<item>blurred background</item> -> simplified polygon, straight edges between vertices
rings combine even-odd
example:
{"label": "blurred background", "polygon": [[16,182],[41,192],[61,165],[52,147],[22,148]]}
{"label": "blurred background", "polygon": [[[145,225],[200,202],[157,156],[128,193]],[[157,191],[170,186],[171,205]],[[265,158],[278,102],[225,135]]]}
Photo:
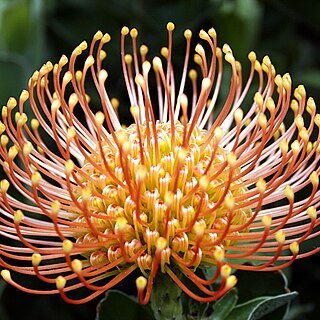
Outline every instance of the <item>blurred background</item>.
{"label": "blurred background", "polygon": [[[306,86],[308,94],[315,97],[316,101],[320,101],[320,24],[319,20],[320,4],[318,0],[305,1],[297,0],[161,0],[63,0],[0,0],[0,104],[5,105],[9,96],[18,96],[19,92],[27,86],[28,79],[32,73],[48,60],[57,61],[62,54],[70,55],[74,47],[83,40],[89,41],[97,30],[110,33],[113,39],[112,43],[108,45],[108,72],[119,78],[120,69],[119,36],[121,27],[125,25],[139,28],[142,41],[148,45],[152,52],[157,52],[166,42],[165,24],[172,20],[176,25],[174,48],[177,62],[181,57],[177,54],[184,49],[183,30],[189,27],[195,34],[202,28],[207,29],[213,26],[217,31],[220,46],[227,42],[232,48],[237,59],[247,66],[247,54],[253,49],[261,60],[265,54],[269,55],[278,73],[290,72],[295,86],[302,83]],[[71,320],[94,319],[97,300],[85,306],[68,306],[58,297],[36,297],[19,292],[0,281],[0,320],[57,319]],[[292,320],[319,319],[320,296],[312,289],[320,286],[320,257],[316,256],[302,261],[297,261],[287,273],[290,289],[299,291],[300,295],[295,301],[287,318]],[[111,96],[121,97],[124,93],[122,79],[110,87]]]}

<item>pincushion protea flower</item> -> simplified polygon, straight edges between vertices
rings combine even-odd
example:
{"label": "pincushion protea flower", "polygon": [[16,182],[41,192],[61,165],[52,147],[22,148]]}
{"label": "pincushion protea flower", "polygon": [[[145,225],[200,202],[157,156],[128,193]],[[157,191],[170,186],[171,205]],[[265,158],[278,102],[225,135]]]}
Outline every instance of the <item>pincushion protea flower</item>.
{"label": "pincushion protea flower", "polygon": [[[155,277],[160,273],[166,274],[191,298],[204,302],[216,300],[236,284],[236,277],[230,273],[232,268],[256,271],[277,270],[288,266],[296,259],[318,253],[319,247],[299,254],[299,244],[317,236],[319,232],[312,232],[319,223],[317,215],[320,200],[319,185],[319,132],[320,120],[313,98],[307,99],[304,87],[300,85],[293,93],[290,75],[279,76],[267,55],[260,63],[253,51],[248,56],[251,67],[248,79],[244,81],[240,63],[236,61],[229,46],[218,47],[215,30],[200,31],[200,43],[195,47],[194,66],[199,70],[189,69],[192,31],[185,30],[186,50],[181,78],[176,82],[173,64],[173,23],[168,23],[168,47],[161,49],[162,58],[156,57],[150,62],[147,58],[148,48],[144,45],[137,49],[137,30],[124,27],[121,32],[121,50],[122,68],[134,123],[128,127],[122,126],[118,116],[119,101],[110,98],[106,89],[108,72],[102,67],[106,54],[102,47],[110,41],[110,36],[97,31],[89,47],[84,41],[74,50],[69,60],[64,55],[56,65],[48,62],[30,78],[28,90],[23,91],[18,102],[12,97],[2,109],[0,161],[7,178],[1,181],[1,235],[5,241],[0,244],[2,276],[7,282],[26,292],[41,294],[60,293],[67,302],[84,303],[113,287],[134,271],[139,271],[136,282],[140,303],[149,302]],[[25,287],[14,281],[9,270],[37,277],[48,283],[48,290]],[[94,113],[85,87],[92,81],[100,99],[101,110]],[[229,92],[223,100],[220,91],[224,67],[231,71]],[[195,273],[196,268],[208,268],[216,266],[215,276],[205,280]],[[89,289],[86,297],[74,299],[69,293],[84,286]],[[193,293],[184,278],[191,280],[203,294]],[[130,33],[133,53],[127,54],[124,47]],[[35,117],[30,120],[24,110],[28,100]],[[295,194],[301,190],[309,192],[303,198],[295,199]],[[78,56],[87,54],[81,69]],[[151,90],[150,76],[155,78],[155,91]],[[292,123],[284,124],[288,114],[295,119]],[[214,291],[210,285],[216,282],[220,284]],[[249,93],[252,87],[257,91],[253,97]],[[242,261],[261,262],[249,265]]]}

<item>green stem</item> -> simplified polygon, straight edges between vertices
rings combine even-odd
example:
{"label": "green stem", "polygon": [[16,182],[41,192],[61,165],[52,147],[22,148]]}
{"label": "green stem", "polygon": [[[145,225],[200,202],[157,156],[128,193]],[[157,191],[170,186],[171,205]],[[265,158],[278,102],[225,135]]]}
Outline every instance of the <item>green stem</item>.
{"label": "green stem", "polygon": [[181,320],[185,319],[183,314],[182,297],[182,291],[170,277],[166,274],[158,272],[160,273],[155,277],[153,287],[151,298],[151,308],[154,314],[155,320]]}

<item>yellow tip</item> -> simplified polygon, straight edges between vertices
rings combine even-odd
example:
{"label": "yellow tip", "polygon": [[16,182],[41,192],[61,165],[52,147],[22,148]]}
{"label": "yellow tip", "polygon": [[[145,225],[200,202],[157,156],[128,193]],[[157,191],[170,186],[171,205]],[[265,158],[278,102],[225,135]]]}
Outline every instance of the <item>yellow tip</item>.
{"label": "yellow tip", "polygon": [[209,34],[211,38],[215,40],[217,35],[215,29],[214,28],[210,28],[208,31],[208,35]]}
{"label": "yellow tip", "polygon": [[111,36],[107,33],[105,33],[102,38],[101,41],[103,43],[107,43],[111,41]]}
{"label": "yellow tip", "polygon": [[296,140],[291,144],[291,148],[294,154],[298,154],[300,150],[300,144],[298,140]]}
{"label": "yellow tip", "polygon": [[162,69],[162,62],[160,58],[159,57],[155,57],[153,60],[153,67],[155,71],[158,71]]}
{"label": "yellow tip", "polygon": [[166,205],[170,207],[173,203],[174,198],[174,194],[172,192],[168,191],[167,191],[164,196],[164,201]]}
{"label": "yellow tip", "polygon": [[68,159],[65,163],[65,174],[68,176],[72,173],[75,167],[75,166],[74,162],[70,159]]}
{"label": "yellow tip", "polygon": [[233,275],[231,275],[227,278],[225,286],[228,289],[230,289],[234,287],[237,283],[237,278]]}
{"label": "yellow tip", "polygon": [[67,130],[67,140],[70,141],[74,139],[76,135],[76,131],[74,127],[69,127]]}
{"label": "yellow tip", "polygon": [[147,174],[148,172],[146,166],[142,165],[140,165],[137,170],[136,173],[136,180],[139,182],[143,182],[147,178]]}
{"label": "yellow tip", "polygon": [[14,213],[14,223],[16,224],[20,224],[21,222],[22,220],[23,222],[24,216],[24,215],[22,211],[20,210],[16,210]]}
{"label": "yellow tip", "polygon": [[104,83],[106,80],[108,76],[108,74],[106,70],[104,69],[100,70],[100,71],[98,75],[98,78],[100,83]]}
{"label": "yellow tip", "polygon": [[187,39],[190,39],[192,36],[192,31],[190,29],[186,29],[184,33],[184,37]]}
{"label": "yellow tip", "polygon": [[164,58],[168,58],[169,54],[169,51],[167,47],[162,47],[160,52],[161,54]]}
{"label": "yellow tip", "polygon": [[103,33],[99,30],[95,33],[94,37],[94,41],[95,39],[96,41],[101,39],[103,37]]}
{"label": "yellow tip", "polygon": [[136,38],[138,35],[138,30],[135,28],[134,28],[130,30],[130,35],[132,38]]}
{"label": "yellow tip", "polygon": [[4,123],[0,121],[0,136],[4,131],[5,133],[6,127]]}
{"label": "yellow tip", "polygon": [[204,233],[206,226],[204,222],[204,220],[199,220],[201,221],[196,221],[193,227],[193,230],[197,237],[201,238],[204,234]]}
{"label": "yellow tip", "polygon": [[214,251],[213,256],[214,254],[214,259],[219,262],[222,262],[224,260],[225,254],[224,250],[220,247],[217,247]]}
{"label": "yellow tip", "polygon": [[301,130],[304,126],[304,120],[303,118],[299,113],[294,120],[295,123],[298,129]]}
{"label": "yellow tip", "polygon": [[41,178],[42,180],[41,174],[37,171],[33,173],[31,177],[31,181],[33,186],[35,186],[39,185]]}
{"label": "yellow tip", "polygon": [[7,135],[3,134],[2,133],[0,140],[1,138],[1,146],[3,147],[7,146],[8,142],[9,144],[9,139]]}
{"label": "yellow tip", "polygon": [[54,215],[58,214],[61,208],[61,203],[57,200],[55,200],[55,201],[51,203],[51,211]]}
{"label": "yellow tip", "polygon": [[224,133],[222,128],[220,127],[216,127],[214,131],[214,135],[215,139],[219,142],[222,138]]}
{"label": "yellow tip", "polygon": [[292,242],[289,247],[291,252],[292,252],[293,255],[297,255],[299,252],[299,246],[298,242],[294,241],[296,242]]}
{"label": "yellow tip", "polygon": [[140,48],[140,53],[143,57],[144,56],[148,53],[149,50],[147,46],[145,45],[141,45]]}
{"label": "yellow tip", "polygon": [[271,112],[275,110],[275,103],[272,97],[268,97],[266,101],[266,105],[267,109]]}
{"label": "yellow tip", "polygon": [[226,52],[225,59],[225,60],[231,64],[235,62],[235,59],[232,53],[228,52],[227,54]]}
{"label": "yellow tip", "polygon": [[[93,65],[95,62],[95,60],[93,56],[91,55],[87,57],[85,63],[85,67],[89,67]],[[69,75],[68,78],[70,78],[70,80],[72,79],[72,75],[70,72],[71,78],[70,77]]]}
{"label": "yellow tip", "polygon": [[31,142],[29,141],[27,141],[23,146],[23,155],[26,157],[32,152],[33,148],[33,146]]}
{"label": "yellow tip", "polygon": [[117,110],[119,107],[120,103],[118,99],[116,98],[112,98],[111,100],[111,104],[113,108],[113,109]]}
{"label": "yellow tip", "polygon": [[20,127],[24,126],[28,120],[28,116],[24,113],[20,113],[22,114],[19,114],[19,116],[17,120],[17,126]]}
{"label": "yellow tip", "polygon": [[167,246],[167,240],[165,238],[161,237],[159,237],[156,242],[156,249],[161,251],[165,249]]}
{"label": "yellow tip", "polygon": [[190,79],[192,80],[196,80],[197,78],[197,71],[193,69],[192,68],[189,72],[189,74],[188,74]]}
{"label": "yellow tip", "polygon": [[227,209],[232,210],[234,209],[235,203],[234,197],[230,195],[227,195],[224,200],[224,203]]}
{"label": "yellow tip", "polygon": [[32,265],[34,266],[38,266],[41,262],[42,258],[41,254],[37,253],[33,253],[35,254],[32,254]]}
{"label": "yellow tip", "polygon": [[202,191],[206,191],[209,185],[210,181],[210,180],[207,175],[204,175],[200,177],[199,180],[199,186]]}
{"label": "yellow tip", "polygon": [[221,276],[223,278],[228,278],[230,275],[232,270],[230,266],[226,264],[225,266],[224,264],[221,268],[221,272],[220,270]]}
{"label": "yellow tip", "polygon": [[130,107],[130,111],[134,119],[137,119],[139,116],[139,107],[138,105],[134,105]]}
{"label": "yellow tip", "polygon": [[7,102],[7,106],[9,110],[11,110],[16,107],[17,103],[16,99],[12,97],[10,97]]}
{"label": "yellow tip", "polygon": [[212,83],[210,79],[211,78],[205,78],[202,80],[201,87],[202,85],[202,90],[206,90],[210,89]]}
{"label": "yellow tip", "polygon": [[71,262],[72,270],[76,273],[80,273],[82,270],[82,262],[80,260],[76,259]]}
{"label": "yellow tip", "polygon": [[138,85],[142,88],[144,88],[145,84],[145,80],[143,76],[141,74],[137,74],[135,77],[135,81],[137,85]]}
{"label": "yellow tip", "polygon": [[261,113],[260,113],[258,117],[258,122],[259,126],[263,129],[265,129],[267,125],[267,118],[265,114]]}
{"label": "yellow tip", "polygon": [[260,194],[263,194],[265,192],[266,188],[266,182],[263,178],[259,178],[256,184],[256,186]]}
{"label": "yellow tip", "polygon": [[10,184],[8,180],[4,179],[0,181],[0,188],[3,193],[6,193],[8,190],[10,186]]}
{"label": "yellow tip", "polygon": [[105,116],[103,112],[99,111],[95,114],[95,119],[96,123],[98,126],[102,126],[103,123],[105,119]]}
{"label": "yellow tip", "polygon": [[169,22],[168,24],[167,22],[167,30],[169,31],[173,31],[175,28],[175,26],[173,22]]}
{"label": "yellow tip", "polygon": [[290,188],[292,187],[288,185],[285,187],[284,194],[288,200],[293,200],[294,198],[294,193],[292,188]]}
{"label": "yellow tip", "polygon": [[272,223],[272,217],[269,215],[264,215],[262,218],[262,222],[265,228],[270,228],[270,227]]}
{"label": "yellow tip", "polygon": [[121,216],[116,219],[116,224],[115,228],[120,231],[124,231],[127,227],[128,223],[127,219],[125,217],[121,217]]}
{"label": "yellow tip", "polygon": [[66,284],[66,279],[62,276],[58,276],[55,281],[56,282],[56,286],[58,290],[64,289],[64,288]]}
{"label": "yellow tip", "polygon": [[238,124],[242,121],[243,117],[244,113],[243,115],[243,110],[239,108],[235,110],[234,114],[234,118],[237,124],[238,122]]}
{"label": "yellow tip", "polygon": [[248,55],[248,60],[249,58],[250,62],[255,62],[257,58],[256,55],[257,54],[253,51],[251,51]]}
{"label": "yellow tip", "polygon": [[64,240],[62,244],[62,248],[64,253],[69,253],[71,252],[73,248],[73,244],[70,240],[66,239],[67,240]]}
{"label": "yellow tip", "polygon": [[319,128],[320,126],[320,114],[316,114],[314,118],[314,122]]}
{"label": "yellow tip", "polygon": [[314,171],[310,174],[309,178],[312,184],[312,185],[317,186],[319,185],[319,177],[317,172],[315,171]]}
{"label": "yellow tip", "polygon": [[125,26],[121,29],[121,34],[125,36],[126,35],[129,33],[129,28]]}
{"label": "yellow tip", "polygon": [[232,167],[236,166],[237,159],[236,155],[232,152],[230,152],[227,156],[227,161],[230,167]]}
{"label": "yellow tip", "polygon": [[314,99],[311,97],[309,97],[307,101],[307,105],[306,109],[309,114],[311,114],[315,111],[313,110],[316,110],[316,105]]}
{"label": "yellow tip", "polygon": [[289,148],[288,143],[286,139],[282,139],[279,144],[279,149],[280,147],[281,152],[286,154],[287,153]]}
{"label": "yellow tip", "polygon": [[26,90],[22,90],[21,95],[20,93],[20,97],[19,99],[21,103],[24,103],[27,99],[28,101],[29,96],[29,92]]}
{"label": "yellow tip", "polygon": [[277,242],[281,245],[283,245],[285,241],[285,232],[282,230],[280,230],[276,232],[275,238]]}
{"label": "yellow tip", "polygon": [[17,155],[19,151],[17,146],[15,145],[14,145],[10,147],[8,151],[8,157],[10,160],[14,160]]}
{"label": "yellow tip", "polygon": [[317,217],[317,212],[315,207],[314,206],[310,206],[309,208],[308,206],[307,213],[309,215],[310,219],[314,221]]}
{"label": "yellow tip", "polygon": [[146,288],[147,284],[147,279],[145,277],[141,276],[137,278],[136,281],[136,286],[138,291],[142,291]]}
{"label": "yellow tip", "polygon": [[81,191],[82,200],[84,201],[88,201],[90,198],[92,194],[90,189],[87,186],[85,189],[84,187]]}
{"label": "yellow tip", "polygon": [[11,280],[11,276],[10,271],[5,269],[6,270],[2,270],[1,273],[2,278],[7,282],[10,282]]}
{"label": "yellow tip", "polygon": [[205,52],[203,46],[201,44],[197,44],[195,48],[195,52],[198,53],[201,57],[201,55],[205,55]]}

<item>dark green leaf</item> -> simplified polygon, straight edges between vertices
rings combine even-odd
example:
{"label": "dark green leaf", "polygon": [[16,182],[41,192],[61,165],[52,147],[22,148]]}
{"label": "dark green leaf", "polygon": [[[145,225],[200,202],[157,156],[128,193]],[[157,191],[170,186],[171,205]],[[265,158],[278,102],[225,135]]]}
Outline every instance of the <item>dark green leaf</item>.
{"label": "dark green leaf", "polygon": [[225,320],[255,320],[262,319],[262,317],[276,310],[280,307],[289,303],[293,299],[297,296],[297,292],[293,292],[289,293],[283,294],[273,297],[260,297],[239,305],[234,308],[230,314]]}
{"label": "dark green leaf", "polygon": [[287,293],[287,281],[285,276],[282,271],[266,272],[257,272],[238,270],[236,274],[238,281],[237,287],[239,295],[239,304],[255,298],[262,296],[274,296],[280,294]]}
{"label": "dark green leaf", "polygon": [[96,320],[139,320],[137,319],[153,320],[154,318],[149,308],[140,304],[131,297],[119,291],[113,290],[109,290],[106,294],[105,298],[101,300],[97,307],[97,311]]}
{"label": "dark green leaf", "polygon": [[216,320],[223,320],[227,318],[227,317],[231,312],[235,306],[237,302],[238,298],[237,291],[236,289],[232,289],[225,295],[215,303],[214,307],[214,311],[213,315],[214,315],[213,319]]}
{"label": "dark green leaf", "polygon": [[6,9],[3,13],[1,24],[1,38],[4,42],[7,50],[22,53],[25,51],[29,44],[30,36],[31,38],[32,21],[30,11],[30,7],[27,0],[23,0],[19,1],[14,1],[7,5]]}

